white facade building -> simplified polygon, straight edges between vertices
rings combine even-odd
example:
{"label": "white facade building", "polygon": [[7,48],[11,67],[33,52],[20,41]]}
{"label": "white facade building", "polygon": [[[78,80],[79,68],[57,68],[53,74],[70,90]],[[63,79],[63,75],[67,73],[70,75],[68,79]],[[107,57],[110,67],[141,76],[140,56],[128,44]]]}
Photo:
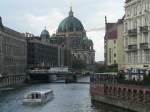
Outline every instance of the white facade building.
{"label": "white facade building", "polygon": [[146,70],[150,69],[150,0],[126,0],[125,5],[125,9],[124,28],[124,41],[125,59],[125,68],[127,69],[131,68],[146,69]]}

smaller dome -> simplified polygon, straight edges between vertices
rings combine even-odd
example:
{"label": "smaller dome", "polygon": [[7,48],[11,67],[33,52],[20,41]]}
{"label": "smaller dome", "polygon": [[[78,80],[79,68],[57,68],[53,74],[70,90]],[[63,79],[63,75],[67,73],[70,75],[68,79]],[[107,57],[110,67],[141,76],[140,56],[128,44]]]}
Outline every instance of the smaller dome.
{"label": "smaller dome", "polygon": [[45,28],[41,33],[40,37],[45,37],[49,38],[50,37],[49,33]]}

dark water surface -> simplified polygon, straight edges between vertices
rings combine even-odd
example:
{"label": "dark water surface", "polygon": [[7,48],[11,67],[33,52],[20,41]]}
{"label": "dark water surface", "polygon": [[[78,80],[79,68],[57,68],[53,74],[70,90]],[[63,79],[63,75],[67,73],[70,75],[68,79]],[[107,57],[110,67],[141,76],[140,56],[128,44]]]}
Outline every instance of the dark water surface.
{"label": "dark water surface", "polygon": [[[0,112],[128,112],[130,111],[125,111],[115,108],[113,108],[109,106],[99,105],[95,106],[94,104],[91,104],[90,96],[89,91],[89,85],[87,84],[35,84],[37,85],[32,85],[7,91],[0,92]],[[31,90],[48,89],[48,88],[52,89],[54,91],[55,97],[53,100],[44,105],[34,106],[26,106],[22,105],[22,99],[25,93],[29,92]]]}

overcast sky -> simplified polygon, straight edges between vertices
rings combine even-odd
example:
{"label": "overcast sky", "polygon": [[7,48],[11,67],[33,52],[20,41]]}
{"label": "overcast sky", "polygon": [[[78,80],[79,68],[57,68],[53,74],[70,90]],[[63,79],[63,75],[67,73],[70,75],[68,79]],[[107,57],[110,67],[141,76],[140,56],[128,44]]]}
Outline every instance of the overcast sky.
{"label": "overcast sky", "polygon": [[[105,27],[104,20],[104,16],[107,16],[108,20],[108,22],[115,22],[124,15],[124,0],[0,0],[0,16],[2,17],[4,25],[16,30],[20,32],[29,32],[35,35],[40,35],[41,31],[44,29],[45,25],[51,34],[55,32],[59,24],[64,18],[68,16],[69,9],[72,4],[74,15],[75,16],[83,23],[85,30],[87,30],[95,28],[101,28]],[[96,51],[96,61],[103,61],[104,59],[104,44],[103,40],[105,31],[101,30],[102,31],[88,32],[87,34],[89,38],[93,40],[94,44],[94,47]]]}

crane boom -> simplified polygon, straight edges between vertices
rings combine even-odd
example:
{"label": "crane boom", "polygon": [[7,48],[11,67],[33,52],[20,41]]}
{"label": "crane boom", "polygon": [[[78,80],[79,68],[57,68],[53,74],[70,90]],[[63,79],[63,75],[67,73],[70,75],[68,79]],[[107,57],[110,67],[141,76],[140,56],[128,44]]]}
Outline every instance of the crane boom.
{"label": "crane boom", "polygon": [[86,32],[87,32],[100,31],[105,30],[105,27],[102,27],[98,28],[94,28],[86,30]]}

